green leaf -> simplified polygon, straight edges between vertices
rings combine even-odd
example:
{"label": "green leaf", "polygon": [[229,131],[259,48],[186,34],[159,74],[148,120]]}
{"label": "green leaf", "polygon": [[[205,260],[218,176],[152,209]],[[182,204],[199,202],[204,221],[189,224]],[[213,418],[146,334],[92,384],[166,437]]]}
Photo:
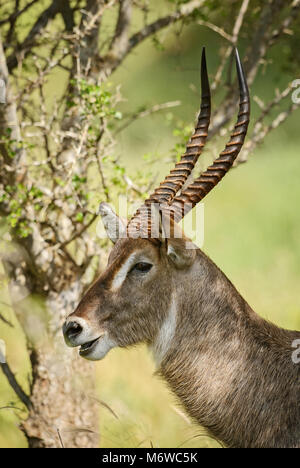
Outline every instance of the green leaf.
{"label": "green leaf", "polygon": [[76,214],[75,220],[78,222],[82,223],[84,218],[84,217],[83,213],[80,212]]}

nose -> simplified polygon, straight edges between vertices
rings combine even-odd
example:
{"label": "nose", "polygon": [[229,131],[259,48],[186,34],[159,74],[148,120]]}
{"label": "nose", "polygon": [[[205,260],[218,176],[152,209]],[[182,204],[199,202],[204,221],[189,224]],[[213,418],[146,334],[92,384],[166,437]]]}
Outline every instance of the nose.
{"label": "nose", "polygon": [[83,329],[81,325],[80,325],[75,319],[71,321],[66,321],[63,326],[63,334],[67,345],[72,346],[74,346],[74,342],[76,338],[80,335]]}

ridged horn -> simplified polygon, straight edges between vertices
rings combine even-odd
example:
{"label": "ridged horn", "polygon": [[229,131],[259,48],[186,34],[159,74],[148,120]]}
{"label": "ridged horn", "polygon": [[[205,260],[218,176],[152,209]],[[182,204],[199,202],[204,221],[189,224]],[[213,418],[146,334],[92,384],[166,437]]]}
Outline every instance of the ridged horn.
{"label": "ridged horn", "polygon": [[132,230],[139,228],[141,215],[144,217],[147,212],[147,207],[154,203],[165,204],[170,204],[177,193],[182,187],[191,173],[204,147],[207,138],[211,112],[211,100],[208,76],[205,49],[203,46],[201,62],[201,100],[200,111],[194,133],[187,144],[185,152],[170,173],[154,192],[145,201],[143,206],[133,215],[128,226]]}
{"label": "ridged horn", "polygon": [[248,127],[250,114],[250,100],[248,87],[243,69],[237,48],[235,50],[236,64],[240,93],[240,99],[238,119],[231,137],[224,150],[211,166],[196,179],[173,200],[171,207],[175,221],[178,222],[199,202],[216,186],[232,166],[241,149],[245,139]]}
{"label": "ridged horn", "polygon": [[210,89],[207,71],[205,48],[202,49],[201,69],[201,102],[200,111],[194,133],[187,144],[185,152],[170,173],[145,203],[150,202],[170,203],[170,202],[181,188],[191,173],[205,145],[208,133],[208,129],[210,121],[211,107]]}

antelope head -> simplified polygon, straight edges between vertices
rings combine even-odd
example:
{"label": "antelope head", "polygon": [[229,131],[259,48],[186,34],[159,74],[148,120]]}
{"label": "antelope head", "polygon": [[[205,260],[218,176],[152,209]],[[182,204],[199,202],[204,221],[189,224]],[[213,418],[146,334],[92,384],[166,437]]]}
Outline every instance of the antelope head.
{"label": "antelope head", "polygon": [[86,293],[76,309],[67,319],[63,327],[63,332],[67,345],[74,347],[80,346],[79,354],[86,359],[95,360],[102,359],[112,347],[125,347],[142,342],[157,346],[156,352],[163,354],[163,349],[174,329],[171,311],[174,304],[174,294],[179,283],[193,271],[197,250],[179,229],[178,223],[184,215],[208,194],[231,168],[243,144],[248,127],[250,106],[248,89],[239,56],[236,49],[236,63],[240,94],[240,99],[238,119],[231,137],[224,150],[211,166],[189,185],[185,184],[193,169],[203,148],[207,138],[211,110],[210,93],[205,54],[203,48],[201,68],[202,101],[200,111],[194,133],[189,141],[181,159],[166,178],[129,221],[125,222],[105,203],[100,204],[100,213],[107,233],[114,245],[109,257],[107,268]]}

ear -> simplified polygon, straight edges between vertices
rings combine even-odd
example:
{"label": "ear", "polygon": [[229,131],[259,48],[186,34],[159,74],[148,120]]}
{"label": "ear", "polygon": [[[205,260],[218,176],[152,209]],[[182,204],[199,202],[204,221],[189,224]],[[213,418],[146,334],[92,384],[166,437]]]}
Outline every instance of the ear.
{"label": "ear", "polygon": [[181,269],[190,267],[193,263],[196,257],[196,253],[197,247],[190,241],[185,238],[172,238],[167,240],[167,255],[176,268]]}
{"label": "ear", "polygon": [[179,225],[170,217],[170,212],[169,211],[165,212],[161,212],[160,228],[162,245],[167,251],[167,255],[176,268],[181,269],[187,268],[191,266],[195,259],[196,255],[197,246],[187,239],[183,231]]}
{"label": "ear", "polygon": [[127,223],[114,212],[110,206],[106,202],[102,202],[99,207],[99,212],[98,212],[101,216],[106,232],[111,241],[115,243],[119,238],[126,237],[126,227]]}

